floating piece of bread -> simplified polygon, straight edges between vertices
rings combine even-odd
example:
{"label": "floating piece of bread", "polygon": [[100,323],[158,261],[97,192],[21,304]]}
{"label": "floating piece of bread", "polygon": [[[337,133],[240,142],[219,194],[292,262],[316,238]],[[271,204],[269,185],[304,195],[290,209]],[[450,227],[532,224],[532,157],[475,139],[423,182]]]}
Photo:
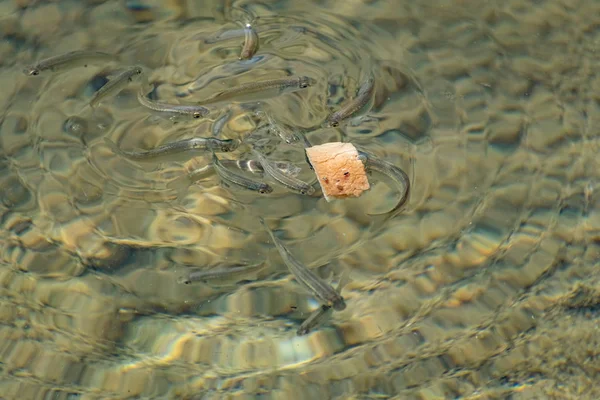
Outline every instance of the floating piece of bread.
{"label": "floating piece of bread", "polygon": [[317,176],[325,198],[328,202],[337,198],[357,197],[370,188],[370,186],[363,162],[358,157],[358,152],[352,143],[331,142],[324,144],[306,148],[306,153],[311,164]]}

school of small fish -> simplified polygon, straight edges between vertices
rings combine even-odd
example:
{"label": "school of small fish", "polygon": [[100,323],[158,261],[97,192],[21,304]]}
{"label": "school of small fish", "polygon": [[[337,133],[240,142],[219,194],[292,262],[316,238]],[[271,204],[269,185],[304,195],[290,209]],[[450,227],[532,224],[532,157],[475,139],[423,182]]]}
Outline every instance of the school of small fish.
{"label": "school of small fish", "polygon": [[[297,177],[300,168],[284,160],[271,160],[263,149],[256,145],[249,144],[252,160],[231,160],[218,158],[216,153],[229,153],[239,148],[243,141],[217,138],[223,126],[232,116],[232,110],[228,109],[223,116],[215,121],[211,130],[213,137],[198,137],[169,143],[148,151],[124,150],[106,137],[104,142],[116,155],[135,161],[151,161],[163,156],[182,154],[192,157],[199,152],[212,153],[212,164],[190,173],[190,177],[211,168],[225,185],[233,185],[265,196],[273,192],[273,187],[265,178],[292,192],[306,196],[314,196],[317,190],[315,182],[305,182]],[[177,119],[200,120],[215,111],[214,107],[232,101],[243,101],[244,97],[267,91],[275,91],[280,94],[314,87],[317,79],[306,76],[290,76],[286,78],[250,82],[227,88],[195,104],[182,104],[176,101],[165,101],[154,98],[153,87],[147,80],[147,74],[141,66],[135,65],[115,70],[115,74],[93,94],[86,106],[92,109],[120,93],[124,89],[137,80],[142,81],[137,92],[137,100],[142,108],[175,121]],[[295,258],[285,245],[278,239],[265,220],[260,217],[260,222],[283,261],[298,284],[321,304],[298,328],[297,335],[304,335],[316,328],[331,310],[342,311],[347,307],[341,292],[345,281],[341,277],[336,289]],[[23,69],[24,74],[32,77],[78,67],[119,61],[119,56],[107,53],[87,50],[77,50],[42,60]],[[368,107],[374,95],[376,78],[373,71],[366,71],[355,97],[346,101],[339,109],[328,116],[321,126],[337,128],[346,120]],[[262,270],[266,264],[226,266],[208,270],[194,270],[179,279],[180,284],[189,284],[196,282],[214,284],[223,280],[236,282]],[[368,172],[375,171],[387,176],[399,187],[400,195],[395,206],[385,214],[399,211],[407,202],[410,191],[410,181],[406,173],[398,167],[363,151],[359,151],[359,157]],[[266,123],[257,129],[265,129],[286,144],[306,148],[312,146],[303,131],[280,123],[268,112],[260,111],[255,114]],[[204,42],[213,43],[230,36],[242,36],[244,40],[238,60],[248,60],[253,58],[259,49],[259,35],[253,24],[244,22],[242,30],[222,33]],[[244,176],[246,172],[258,175],[257,179]],[[181,98],[194,90],[189,88],[188,93],[181,93]],[[306,157],[308,167],[312,168]]]}

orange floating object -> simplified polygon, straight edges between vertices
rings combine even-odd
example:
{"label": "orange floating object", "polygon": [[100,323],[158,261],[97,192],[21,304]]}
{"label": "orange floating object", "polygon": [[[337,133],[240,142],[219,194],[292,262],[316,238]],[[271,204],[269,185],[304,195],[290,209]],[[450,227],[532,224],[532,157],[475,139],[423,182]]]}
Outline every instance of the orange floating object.
{"label": "orange floating object", "polygon": [[317,176],[325,198],[328,202],[334,199],[338,199],[350,197],[357,197],[370,188],[370,186],[363,162],[358,157],[358,152],[354,145],[350,143],[334,142],[324,144],[306,148],[306,152],[309,160],[312,165]]}

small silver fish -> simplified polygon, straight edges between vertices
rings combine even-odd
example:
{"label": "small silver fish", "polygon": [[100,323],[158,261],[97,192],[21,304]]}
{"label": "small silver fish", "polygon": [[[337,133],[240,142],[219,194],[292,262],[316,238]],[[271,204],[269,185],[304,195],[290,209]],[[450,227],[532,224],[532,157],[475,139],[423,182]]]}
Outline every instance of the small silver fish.
{"label": "small silver fish", "polygon": [[116,56],[112,54],[102,52],[81,50],[78,50],[40,60],[37,64],[26,66],[22,71],[27,75],[32,76],[36,76],[45,70],[56,71],[61,68],[75,67],[80,66],[86,66],[90,64],[98,62],[116,60]]}
{"label": "small silver fish", "polygon": [[383,213],[373,214],[367,214],[373,216],[388,214],[396,211],[402,207],[408,200],[410,192],[410,181],[407,174],[400,168],[388,162],[379,159],[362,151],[358,151],[358,157],[363,163],[368,171],[373,170],[385,175],[393,181],[399,186],[401,194],[397,204],[389,211]]}
{"label": "small silver fish", "polygon": [[241,60],[246,60],[252,58],[257,51],[259,47],[259,39],[258,35],[256,31],[250,23],[247,23],[244,28],[244,35],[245,39],[239,58]]}
{"label": "small silver fish", "polygon": [[115,94],[124,88],[124,86],[132,82],[136,76],[141,75],[143,71],[141,67],[135,66],[127,69],[111,79],[95,93],[89,103],[90,107],[95,107],[101,101],[108,96]]}
{"label": "small silver fish", "polygon": [[263,219],[259,217],[260,222],[269,234],[273,243],[277,249],[284,262],[288,267],[290,271],[298,282],[316,297],[319,302],[323,305],[331,306],[335,310],[340,311],[345,309],[346,305],[342,296],[330,285],[325,282],[320,278],[311,270],[294,258],[287,248],[279,241]]}
{"label": "small silver fish", "polygon": [[198,105],[188,105],[172,104],[150,100],[143,91],[140,90],[137,95],[138,102],[143,106],[154,111],[172,114],[189,116],[194,119],[198,119],[204,117],[209,114],[210,111],[206,108]]}
{"label": "small silver fish", "polygon": [[314,187],[307,183],[295,177],[283,173],[274,166],[273,162],[268,160],[263,154],[252,148],[252,152],[258,160],[266,173],[281,184],[290,189],[304,195],[312,195],[315,191]]}
{"label": "small silver fish", "polygon": [[[187,174],[179,176],[167,184],[167,188],[181,192],[189,187],[193,183],[206,177],[211,169],[215,169],[213,164],[209,164],[192,170],[187,173]],[[224,159],[219,161],[221,168],[229,169],[233,168],[248,173],[256,174],[261,176],[265,173],[260,164],[257,160],[234,160]],[[274,162],[275,167],[290,175],[297,176],[301,170],[299,167],[291,163],[283,161]]]}
{"label": "small silver fish", "polygon": [[[227,169],[236,168],[241,171],[260,175],[264,175],[264,169],[258,160],[251,159],[245,160],[231,160],[225,159],[218,162]],[[297,176],[301,170],[301,168],[289,162],[281,161],[273,161],[275,167],[284,173],[293,176]],[[208,165],[192,171],[188,174],[192,180],[197,176],[201,176],[212,167]]]}
{"label": "small silver fish", "polygon": [[322,305],[319,308],[312,312],[309,316],[300,326],[297,330],[297,335],[300,336],[304,335],[308,333],[319,324],[324,317],[328,314],[331,309],[331,307],[327,305]]}
{"label": "small silver fish", "polygon": [[315,79],[305,76],[301,76],[297,77],[277,79],[253,82],[226,89],[214,95],[203,101],[199,102],[199,104],[211,104],[219,102],[231,100],[243,96],[252,95],[257,93],[274,89],[279,90],[280,92],[291,89],[302,89],[310,87],[316,83]]}
{"label": "small silver fish", "polygon": [[336,112],[332,114],[327,118],[327,122],[330,127],[337,127],[341,121],[349,117],[364,107],[372,98],[375,86],[375,81],[373,75],[369,75],[369,77],[362,83],[355,98],[349,101]]}
{"label": "small silver fish", "polygon": [[113,142],[105,137],[105,143],[117,154],[133,160],[146,160],[158,157],[193,151],[197,150],[217,152],[230,152],[236,149],[240,143],[238,140],[222,140],[214,138],[193,138],[174,142],[163,145],[151,150],[139,152],[133,151],[125,151],[121,149]]}
{"label": "small silver fish", "polygon": [[213,152],[213,166],[215,170],[220,177],[226,181],[234,184],[241,187],[263,194],[267,194],[272,192],[273,188],[266,183],[254,181],[245,177],[234,173],[230,170],[222,165],[219,160]]}
{"label": "small silver fish", "polygon": [[302,137],[294,131],[286,126],[276,121],[270,113],[266,112],[261,112],[267,120],[269,126],[269,130],[279,136],[282,140],[288,144],[293,144],[298,142],[302,140]]}
{"label": "small silver fish", "polygon": [[[249,159],[247,160],[226,160],[234,165],[241,170],[257,174],[263,174],[264,170],[262,166],[258,160]],[[273,161],[273,166],[283,173],[293,176],[297,176],[301,169],[295,165],[289,162],[281,161]],[[223,159],[222,163],[226,166]]]}
{"label": "small silver fish", "polygon": [[225,280],[231,281],[232,279],[239,280],[253,273],[255,273],[265,268],[266,264],[264,263],[260,263],[253,265],[243,265],[205,270],[194,270],[182,276],[178,279],[178,283],[187,284],[194,282],[202,282],[206,283]]}
{"label": "small silver fish", "polygon": [[212,133],[214,137],[219,136],[222,131],[223,128],[232,116],[233,112],[230,108],[225,113],[214,122],[212,126]]}

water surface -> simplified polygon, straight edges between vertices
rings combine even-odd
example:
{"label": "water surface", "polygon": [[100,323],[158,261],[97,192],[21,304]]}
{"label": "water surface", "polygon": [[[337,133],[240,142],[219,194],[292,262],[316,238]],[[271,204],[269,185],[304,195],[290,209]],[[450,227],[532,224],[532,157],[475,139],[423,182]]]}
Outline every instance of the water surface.
{"label": "water surface", "polygon": [[[597,329],[600,280],[599,135],[600,3],[593,1],[308,1],[304,2],[196,1],[4,1],[0,2],[1,40],[0,214],[0,397],[7,399],[198,399],[253,398],[315,399],[412,398],[599,398]],[[193,184],[186,181],[187,172],[210,163],[210,155],[154,162],[133,162],[111,152],[105,137],[127,149],[145,149],[196,136],[213,137],[212,124],[228,113],[219,138],[245,140],[258,123],[256,110],[269,111],[278,121],[305,130],[312,144],[346,140],[406,170],[414,182],[408,208],[393,218],[370,218],[365,214],[389,209],[397,194],[374,175],[372,190],[358,199],[328,203],[320,196],[302,196],[279,188],[266,196],[223,185],[211,172]],[[308,75],[317,81],[312,87],[214,107],[208,119],[170,121],[139,106],[136,82],[92,110],[83,107],[117,69],[140,64],[161,101],[194,103],[229,87],[266,79]],[[342,292],[348,306],[310,334],[297,338],[296,329],[318,304],[293,280],[257,220],[262,215],[296,256],[335,285],[346,270],[351,280]],[[23,67],[46,57],[79,49],[117,53],[120,60],[31,77],[22,74]],[[266,261],[269,266],[245,282],[229,285],[183,285],[177,280],[186,270]],[[369,70],[376,78],[375,96],[366,109],[335,129],[321,127],[328,115],[354,96]],[[312,179],[301,148],[278,143],[273,136],[269,157],[302,166],[299,179]],[[251,60],[238,60],[243,38],[230,32],[240,29],[238,22],[253,22],[262,43]],[[227,158],[249,157],[248,146],[242,146]]]}

